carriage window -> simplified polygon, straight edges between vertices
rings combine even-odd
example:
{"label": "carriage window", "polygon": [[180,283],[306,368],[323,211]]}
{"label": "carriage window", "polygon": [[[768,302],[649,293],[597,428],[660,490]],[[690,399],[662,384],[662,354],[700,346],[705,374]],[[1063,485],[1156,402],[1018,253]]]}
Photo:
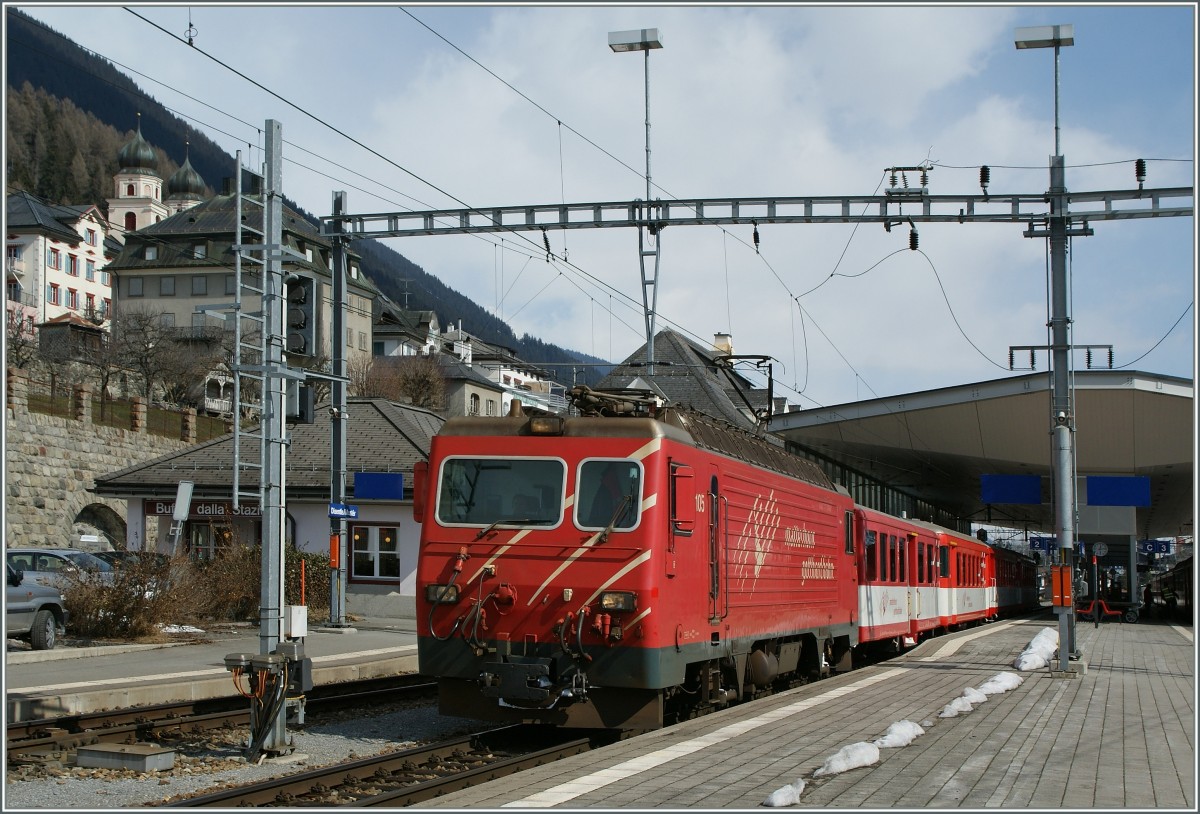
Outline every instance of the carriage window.
{"label": "carriage window", "polygon": [[899,541],[898,560],[898,576],[901,583],[906,582],[905,553],[909,539],[906,537],[901,537]]}
{"label": "carriage window", "polygon": [[942,546],[938,548],[939,556],[939,576],[943,578],[948,578],[950,574],[950,553],[948,547]]}
{"label": "carriage window", "polygon": [[897,539],[895,535],[889,535],[888,542],[888,573],[887,580],[895,582],[897,578]]}
{"label": "carriage window", "polygon": [[466,458],[450,458],[443,462],[438,491],[437,519],[444,524],[478,525],[505,524],[554,526],[560,521],[565,479],[565,464],[557,459]]}
{"label": "carriage window", "polygon": [[925,582],[925,544],[918,540],[916,553],[917,557],[917,582],[920,584]]}
{"label": "carriage window", "polygon": [[865,547],[864,558],[866,565],[866,571],[865,580],[873,582],[876,578],[876,533],[873,529],[865,532]]}
{"label": "carriage window", "polygon": [[611,525],[615,529],[630,529],[638,523],[641,503],[641,466],[637,461],[622,459],[618,460],[591,460],[581,463],[576,489],[576,520],[581,528],[603,529]]}
{"label": "carriage window", "polygon": [[853,512],[846,511],[844,519],[845,523],[844,537],[845,549],[845,553],[850,554],[854,554],[853,531]]}

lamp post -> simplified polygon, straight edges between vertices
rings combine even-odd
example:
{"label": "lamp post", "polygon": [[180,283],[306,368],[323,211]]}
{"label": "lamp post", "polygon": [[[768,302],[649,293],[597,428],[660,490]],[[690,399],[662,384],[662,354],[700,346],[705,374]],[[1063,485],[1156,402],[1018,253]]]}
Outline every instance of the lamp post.
{"label": "lamp post", "polygon": [[[1073,433],[1074,421],[1070,374],[1070,322],[1068,289],[1066,275],[1066,251],[1068,234],[1088,234],[1088,230],[1070,231],[1065,182],[1065,163],[1061,152],[1059,114],[1060,81],[1059,76],[1060,49],[1074,44],[1072,25],[1055,25],[1015,29],[1015,47],[1019,49],[1054,48],[1054,107],[1055,153],[1050,159],[1049,214],[1046,232],[1037,233],[1031,228],[1026,236],[1048,236],[1051,256],[1051,367],[1053,388],[1051,411],[1053,442],[1054,493],[1056,510],[1055,526],[1059,552],[1059,563],[1073,576],[1075,522]],[[1059,615],[1059,670],[1066,670],[1069,657],[1078,657],[1075,640],[1075,616],[1073,604],[1054,608]]]}
{"label": "lamp post", "polygon": [[[659,268],[661,236],[658,229],[651,224],[651,196],[649,90],[649,55],[651,50],[663,48],[662,42],[657,28],[610,32],[608,36],[609,46],[615,53],[644,51],[645,101],[645,172],[646,194],[643,210],[643,224],[639,229],[639,253],[647,340],[646,360],[649,376],[654,376],[654,341],[657,293],[656,285]],[[654,257],[653,274],[647,274],[646,259],[650,256]],[[646,232],[648,228],[653,238],[653,249],[646,249]]]}

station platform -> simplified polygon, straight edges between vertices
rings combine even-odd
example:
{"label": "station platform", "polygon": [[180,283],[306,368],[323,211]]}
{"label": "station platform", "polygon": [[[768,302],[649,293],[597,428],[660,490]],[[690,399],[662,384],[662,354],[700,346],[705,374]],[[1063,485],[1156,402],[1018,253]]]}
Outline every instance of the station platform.
{"label": "station platform", "polygon": [[[1083,656],[1072,674],[1051,669],[1017,672],[1013,661],[1043,628],[1057,628],[1057,618],[1046,614],[1033,619],[998,623],[929,640],[904,656],[648,734],[413,806],[421,808],[704,809],[756,809],[780,787],[806,780],[794,807],[833,808],[1196,809],[1195,650],[1192,629],[1153,622],[1076,624],[1076,642]],[[880,738],[894,722],[913,721],[925,731],[907,746],[881,749],[877,764],[816,778],[813,773],[843,747]],[[948,703],[1003,671],[1021,676],[1022,683],[955,717],[938,717]]]}
{"label": "station platform", "polygon": [[[61,646],[49,651],[10,650],[6,653],[4,677],[7,723],[132,706],[207,699],[237,694],[223,658],[229,653],[260,653],[258,627],[247,625],[235,629],[205,634],[194,640],[174,644],[108,645],[89,647]],[[372,620],[335,628],[311,626],[304,640],[304,654],[312,660],[314,685],[417,672],[417,654],[415,620]]]}
{"label": "station platform", "polygon": [[[897,659],[805,686],[414,806],[425,808],[633,808],[753,809],[782,787],[805,780],[796,808],[1196,809],[1195,649],[1192,628],[1154,621],[1077,623],[1076,637],[1082,658],[1069,673],[1047,668],[1020,672],[1013,662],[1041,630],[1057,630],[1057,619],[1049,615],[996,623],[930,640]],[[196,644],[62,649],[46,652],[8,651],[4,678],[8,722],[124,706],[231,695],[234,688],[223,657],[230,652],[258,652],[257,630],[250,628]],[[349,630],[311,628],[304,649],[313,661],[315,684],[417,671],[414,623],[359,624]],[[817,778],[813,773],[843,747],[880,738],[892,723],[914,721],[925,731],[903,747],[880,749],[876,764]],[[1019,675],[1022,683],[954,717],[938,717],[948,704],[1001,672]]]}

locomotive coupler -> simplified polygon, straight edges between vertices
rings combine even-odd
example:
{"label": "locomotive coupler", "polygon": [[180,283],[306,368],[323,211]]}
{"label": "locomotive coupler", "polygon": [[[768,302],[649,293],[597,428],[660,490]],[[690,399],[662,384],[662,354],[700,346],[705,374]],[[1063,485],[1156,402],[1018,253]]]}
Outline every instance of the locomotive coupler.
{"label": "locomotive coupler", "polygon": [[571,677],[571,685],[562,690],[561,695],[564,699],[574,701],[582,701],[586,700],[588,689],[587,677],[585,673],[581,672],[576,672]]}

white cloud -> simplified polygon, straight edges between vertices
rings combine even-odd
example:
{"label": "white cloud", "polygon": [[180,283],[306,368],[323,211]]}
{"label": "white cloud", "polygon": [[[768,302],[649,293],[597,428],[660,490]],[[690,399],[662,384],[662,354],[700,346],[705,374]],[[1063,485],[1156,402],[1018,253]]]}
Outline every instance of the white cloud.
{"label": "white cloud", "polygon": [[[263,119],[283,122],[286,158],[321,168],[337,181],[285,164],[286,193],[316,215],[329,213],[333,189],[348,189],[350,212],[477,206],[628,200],[645,196],[644,56],[609,51],[608,31],[658,26],[665,47],[650,54],[651,173],[660,197],[863,195],[875,193],[887,167],[934,160],[929,189],[935,194],[975,194],[980,163],[992,167],[991,193],[1044,192],[1053,137],[1052,61],[1046,52],[1016,52],[1012,28],[1046,22],[1039,8],[883,6],[879,7],[414,7],[410,11],[479,62],[475,64],[395,7],[192,7],[199,45],[443,191],[443,195],[142,23],[121,7],[29,10],[78,40],[251,123],[240,125],[162,88],[146,88],[159,99],[234,134],[213,136],[230,150],[257,140]],[[804,407],[951,385],[1006,376],[1008,346],[1045,343],[1045,242],[1022,237],[1023,224],[918,224],[922,256],[904,249],[909,228],[760,224],[760,254],[747,224],[725,227],[678,226],[663,233],[659,293],[660,328],[675,324],[702,341],[731,330],[737,352],[775,355],[780,386],[807,386]],[[389,242],[453,288],[508,316],[515,331],[579,350],[622,359],[643,343],[637,234],[622,228],[549,233],[554,252],[568,251],[570,265],[546,265],[541,234],[423,237]],[[1064,54],[1063,142],[1070,189],[1130,189],[1133,158],[1189,158],[1195,153],[1192,75],[1153,67],[1193,60],[1194,43],[1174,37],[1165,48],[1146,35],[1114,56],[1107,43],[1134,15],[1146,32],[1178,29],[1184,11],[1074,8],[1078,43]],[[1114,344],[1119,365],[1135,359],[1161,338],[1194,294],[1193,219],[1094,222],[1095,236],[1072,242],[1075,341]],[[1192,376],[1194,316],[1189,314],[1174,335],[1137,365],[1143,371]],[[1191,184],[1192,163],[1151,161],[1149,185]],[[183,7],[139,11],[182,34],[188,14]],[[861,277],[837,277],[799,301],[826,339],[792,302],[834,273],[854,275],[879,266]],[[497,309],[500,270],[510,286],[529,255],[535,258]],[[303,146],[367,176],[367,181],[302,153]],[[502,77],[543,111],[479,67]],[[1134,117],[1123,97],[1141,98]],[[948,308],[930,263],[945,286]]]}

